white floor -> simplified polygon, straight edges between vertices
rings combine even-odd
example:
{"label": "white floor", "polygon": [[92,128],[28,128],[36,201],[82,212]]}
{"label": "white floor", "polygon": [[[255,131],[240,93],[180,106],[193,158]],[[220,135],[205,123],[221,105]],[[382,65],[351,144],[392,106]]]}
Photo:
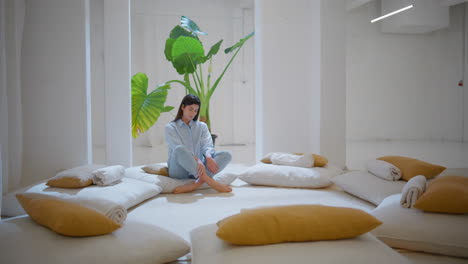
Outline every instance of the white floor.
{"label": "white floor", "polygon": [[[143,165],[153,163],[162,162],[166,162],[168,158],[168,153],[166,145],[160,145],[156,147],[133,147],[133,165]],[[220,151],[225,150],[230,151],[232,155],[232,159],[231,163],[236,164],[255,164],[255,145],[217,145],[215,147],[216,151]]]}
{"label": "white floor", "polygon": [[[347,165],[348,169],[364,169],[366,161],[382,156],[389,155],[398,155],[411,157],[450,168],[468,168],[468,142],[442,141],[421,141],[409,140],[407,141],[362,141],[348,142],[347,147]],[[167,161],[167,149],[166,145],[160,145],[156,147],[134,147],[133,152],[133,165],[141,165]],[[254,144],[248,144],[244,145],[217,145],[215,150],[227,150],[231,151],[233,157],[232,164],[252,165],[256,163],[255,156],[255,148]],[[105,154],[103,148],[95,148],[94,153],[94,163],[100,163],[105,164]]]}
{"label": "white floor", "polygon": [[[133,146],[133,166],[144,165],[153,163],[166,162],[168,158],[168,153],[166,145],[160,145],[153,147]],[[226,150],[231,152],[232,156],[231,164],[237,164],[252,165],[256,163],[255,156],[255,148],[254,144],[247,144],[243,145],[216,145],[215,148],[217,151]],[[93,163],[98,164],[106,164],[106,160],[105,151],[103,147],[97,147],[95,146],[93,150]]]}

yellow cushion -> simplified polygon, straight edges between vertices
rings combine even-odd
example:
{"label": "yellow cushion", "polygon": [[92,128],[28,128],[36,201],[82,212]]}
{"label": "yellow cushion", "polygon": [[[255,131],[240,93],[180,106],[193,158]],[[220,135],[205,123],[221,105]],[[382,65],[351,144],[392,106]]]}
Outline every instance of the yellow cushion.
{"label": "yellow cushion", "polygon": [[423,161],[407,157],[397,156],[384,156],[377,159],[382,160],[390,163],[397,167],[401,170],[402,174],[402,179],[407,181],[414,177],[418,175],[424,175],[428,180],[438,175],[447,168],[433,164],[428,163]]}
{"label": "yellow cushion", "polygon": [[67,188],[80,188],[88,186],[93,184],[92,178],[88,179],[83,179],[75,177],[62,177],[57,179],[55,178],[49,179],[46,184],[47,185],[52,187]]}
{"label": "yellow cushion", "polygon": [[85,165],[65,170],[58,173],[52,178],[47,181],[46,185],[53,187],[66,188],[80,188],[88,186],[93,184],[92,177],[93,179],[93,171],[100,168],[105,167],[102,165]]}
{"label": "yellow cushion", "polygon": [[[314,159],[314,167],[324,167],[328,163],[328,159],[326,157],[316,154],[312,154]],[[265,156],[265,157],[261,159],[261,162],[267,164],[271,164],[271,153],[270,153]],[[294,153],[292,154],[298,155],[302,155],[305,153]]]}
{"label": "yellow cushion", "polygon": [[155,163],[157,164],[152,164],[142,167],[142,170],[147,173],[159,175],[164,176],[168,176],[168,168],[165,164]]}
{"label": "yellow cushion", "polygon": [[461,176],[443,176],[435,179],[428,185],[427,189],[414,205],[414,207],[424,211],[440,213],[456,213],[461,214],[468,213],[468,178]]}
{"label": "yellow cushion", "polygon": [[19,202],[30,217],[36,222],[60,234],[68,236],[90,236],[106,234],[118,229],[121,226],[104,215],[94,210],[75,203],[68,202],[42,194],[32,193],[23,193],[15,195]]}
{"label": "yellow cushion", "polygon": [[270,157],[265,157],[261,159],[261,162],[267,164],[272,164]]}
{"label": "yellow cushion", "polygon": [[241,213],[228,217],[218,222],[217,236],[227,242],[238,245],[257,245],[272,244],[286,242],[296,242],[326,240],[333,240],[351,238],[360,235],[369,231],[381,224],[379,220],[365,212],[358,209],[342,207],[335,207],[319,205],[294,205],[290,206],[282,206],[241,211]]}
{"label": "yellow cushion", "polygon": [[323,167],[327,165],[328,161],[329,160],[325,157],[317,154],[312,154],[314,158],[314,166],[317,167]]}

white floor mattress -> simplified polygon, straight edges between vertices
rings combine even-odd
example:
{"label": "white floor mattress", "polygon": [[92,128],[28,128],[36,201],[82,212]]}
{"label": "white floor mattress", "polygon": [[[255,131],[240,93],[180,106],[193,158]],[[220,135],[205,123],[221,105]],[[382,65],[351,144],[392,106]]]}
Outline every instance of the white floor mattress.
{"label": "white floor mattress", "polygon": [[192,264],[217,264],[221,263],[232,264],[251,264],[264,263],[273,264],[296,263],[309,263],[332,264],[342,263],[353,264],[373,263],[386,264],[410,264],[410,261],[389,247],[369,233],[351,239],[347,239],[331,241],[322,241],[295,243],[283,243],[271,245],[257,246],[237,246],[231,245],[219,239],[216,235],[217,226],[214,224],[199,227],[192,231]]}
{"label": "white floor mattress", "polygon": [[153,224],[175,233],[179,235],[190,242],[190,231],[200,226],[215,223],[225,217],[238,213],[243,208],[251,208],[263,206],[268,206],[298,204],[318,204],[334,206],[342,206],[358,208],[368,212],[374,208],[373,205],[353,196],[349,195],[334,187],[322,189],[307,189],[285,188],[265,187],[248,185],[239,180],[237,180],[232,184],[239,187],[234,187],[232,193],[219,193],[212,189],[198,190],[192,193],[180,194],[161,194],[154,198],[140,205],[129,212],[127,219],[132,220],[132,219]]}

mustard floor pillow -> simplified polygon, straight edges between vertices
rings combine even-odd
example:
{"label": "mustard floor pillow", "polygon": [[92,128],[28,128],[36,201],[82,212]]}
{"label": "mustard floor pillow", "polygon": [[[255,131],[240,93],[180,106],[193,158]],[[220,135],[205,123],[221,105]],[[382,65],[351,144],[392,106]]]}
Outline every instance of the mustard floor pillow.
{"label": "mustard floor pillow", "polygon": [[16,197],[29,216],[37,223],[50,229],[60,234],[68,236],[91,236],[107,234],[121,227],[121,226],[102,214],[94,210],[80,205],[76,203],[69,202],[45,195],[34,193],[24,193],[22,194],[17,194]]}
{"label": "mustard floor pillow", "polygon": [[152,174],[164,176],[169,176],[167,164],[163,163],[153,163],[155,164],[150,164],[143,167],[142,168],[143,171],[147,173]]}
{"label": "mustard floor pillow", "polygon": [[381,160],[388,162],[392,164],[401,170],[402,175],[402,179],[407,181],[414,177],[418,175],[422,175],[429,179],[435,177],[447,168],[434,164],[429,163],[419,160],[412,158],[400,156],[383,156],[376,159]]}
{"label": "mustard floor pillow", "polygon": [[427,189],[417,201],[414,205],[414,207],[427,212],[444,213],[450,213],[463,214],[468,213],[468,178],[461,176],[453,176],[449,175],[434,179],[428,186]]}
{"label": "mustard floor pillow", "polygon": [[361,210],[352,208],[317,205],[294,205],[290,206],[283,206],[245,210],[240,213],[226,218],[218,222],[218,229],[216,235],[223,240],[230,243],[238,245],[258,245],[273,244],[285,242],[296,242],[345,239],[355,237],[367,232],[380,225],[380,221],[371,215]]}
{"label": "mustard floor pillow", "polygon": [[58,173],[53,177],[48,180],[46,184],[51,187],[68,188],[80,188],[88,186],[93,184],[93,171],[102,168],[106,166],[102,165],[98,165],[92,164],[94,165],[86,165],[73,168],[62,171]]}

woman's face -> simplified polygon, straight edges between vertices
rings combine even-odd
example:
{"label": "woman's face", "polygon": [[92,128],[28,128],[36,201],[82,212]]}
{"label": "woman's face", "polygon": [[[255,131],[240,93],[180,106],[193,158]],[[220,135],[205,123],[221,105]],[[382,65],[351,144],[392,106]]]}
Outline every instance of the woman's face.
{"label": "woman's face", "polygon": [[199,110],[199,105],[195,104],[191,104],[193,105],[182,105],[183,116],[183,120],[188,121],[193,120],[193,119],[197,114]]}

